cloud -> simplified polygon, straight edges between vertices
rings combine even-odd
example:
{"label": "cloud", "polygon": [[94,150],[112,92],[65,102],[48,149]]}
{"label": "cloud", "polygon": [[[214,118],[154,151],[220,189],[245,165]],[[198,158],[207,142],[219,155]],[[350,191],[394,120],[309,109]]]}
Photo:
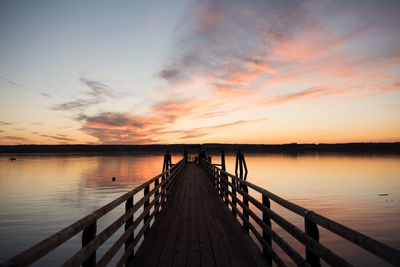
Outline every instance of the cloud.
{"label": "cloud", "polygon": [[264,119],[259,119],[241,120],[228,123],[219,124],[210,126],[204,127],[193,128],[188,130],[176,130],[172,131],[168,130],[160,132],[162,134],[174,134],[177,138],[186,140],[189,139],[194,139],[207,137],[207,136],[216,132],[219,130],[235,126],[244,125],[251,123],[260,123],[268,121],[269,120],[262,118]]}
{"label": "cloud", "polygon": [[98,81],[91,80],[84,77],[80,77],[80,81],[90,89],[90,90],[83,93],[87,96],[82,96],[76,97],[76,99],[72,101],[67,102],[53,106],[51,109],[55,110],[66,111],[82,111],[88,107],[106,102],[107,99],[114,98],[111,88],[104,84]]}
{"label": "cloud", "polygon": [[40,95],[45,97],[48,98],[52,98],[52,95],[48,93],[43,93],[45,92],[41,93],[40,94]]}
{"label": "cloud", "polygon": [[280,62],[268,62],[271,55],[282,41],[290,39],[295,33],[296,27],[306,27],[309,23],[310,18],[306,17],[304,9],[301,1],[264,1],[252,0],[243,2],[238,0],[220,0],[218,1],[196,1],[190,8],[184,20],[177,29],[179,38],[176,42],[175,51],[170,61],[161,72],[160,77],[169,81],[178,82],[180,77],[191,79],[204,75],[216,81],[223,79],[226,83],[239,84],[249,86],[252,81],[256,80],[265,74],[269,75],[278,73],[277,69],[273,66]]}
{"label": "cloud", "polygon": [[81,115],[76,118],[82,125],[82,130],[92,136],[97,138],[100,142],[105,144],[114,143],[122,144],[127,143],[132,143],[139,144],[149,142],[153,143],[154,141],[150,136],[154,134],[151,128],[156,125],[156,121],[149,118],[141,118],[126,114],[107,112],[92,116],[85,115]]}
{"label": "cloud", "polygon": [[306,90],[305,90],[293,93],[285,94],[274,98],[265,102],[267,104],[275,105],[298,100],[309,99],[314,99],[328,96],[341,94],[346,92],[344,92],[339,90],[334,90],[328,87],[313,87]]}
{"label": "cloud", "polygon": [[12,124],[14,123],[4,121],[0,121],[0,126],[14,125]]}
{"label": "cloud", "polygon": [[[272,106],[318,99],[322,107],[328,99],[350,101],[359,97],[399,92],[398,66],[400,61],[398,44],[400,39],[398,14],[392,11],[400,9],[400,1],[306,1],[290,0],[272,1],[250,0],[195,0],[190,3],[181,22],[177,27],[172,51],[160,68],[154,71],[156,78],[164,82],[146,102],[146,111],[133,109],[128,112],[87,111],[92,107],[105,107],[104,103],[115,98],[110,87],[101,82],[81,77],[80,81],[89,89],[78,97],[57,105],[52,109],[75,112],[75,118],[81,125],[81,130],[97,139],[102,143],[155,143],[182,140],[196,140],[207,137],[227,127],[249,123],[262,123],[262,121],[246,119],[230,123],[215,125],[216,121],[226,121],[239,114],[250,114],[257,109],[260,114],[268,114],[268,109]],[[201,121],[201,125],[212,125],[204,128],[193,127],[193,121]]]}
{"label": "cloud", "polygon": [[57,105],[51,108],[54,110],[68,111],[73,110],[81,110],[85,108],[93,105],[102,103],[103,102],[99,99],[79,99],[72,101]]}
{"label": "cloud", "polygon": [[2,139],[4,139],[16,141],[27,141],[29,140],[23,137],[13,136],[2,136],[4,137],[0,137]]}
{"label": "cloud", "polygon": [[171,82],[175,82],[180,80],[181,78],[182,80],[181,74],[180,76],[179,70],[171,68],[172,67],[166,67],[166,68],[160,71],[158,75],[161,78]]}
{"label": "cloud", "polygon": [[16,86],[20,86],[20,84],[16,82],[2,76],[0,76],[0,80],[4,81],[5,82],[10,85]]}
{"label": "cloud", "polygon": [[[190,139],[197,137],[205,137],[221,129],[249,123],[267,121],[264,119],[246,120],[242,120],[221,124],[199,128],[188,128],[180,130],[170,130],[170,126],[174,123],[176,119],[183,119],[178,114],[174,115],[176,109],[181,110],[191,107],[189,103],[182,102],[180,103],[166,103],[155,108],[155,111],[148,116],[135,116],[124,113],[114,113],[110,112],[97,114],[93,116],[81,115],[76,118],[82,125],[82,131],[98,139],[100,143],[109,144],[134,144],[157,143],[167,143],[171,140]],[[193,116],[193,113],[189,113],[188,116]]]}
{"label": "cloud", "polygon": [[69,138],[65,137],[65,135],[55,135],[57,136],[51,135],[41,134],[40,136],[48,138],[57,140],[71,142],[76,140]]}
{"label": "cloud", "polygon": [[88,91],[87,94],[92,96],[96,98],[102,98],[107,96],[113,98],[112,90],[106,85],[103,83],[89,79],[86,78],[82,76],[80,77],[80,81],[90,88],[91,90],[92,91]]}
{"label": "cloud", "polygon": [[238,89],[256,94],[264,93],[279,84],[291,86],[293,91],[299,90],[295,86],[301,82],[309,87],[317,87],[321,86],[318,76],[325,78],[324,85],[333,86],[336,79],[341,79],[342,90],[365,80],[368,75],[384,71],[393,72],[389,67],[398,65],[398,43],[400,36],[396,32],[399,25],[398,15],[391,11],[400,7],[400,2],[392,1],[371,1],[362,4],[358,1],[306,1],[286,0],[280,1],[198,0],[193,2],[176,31],[177,37],[173,52],[158,76],[177,86],[185,87],[182,83],[202,79],[212,86],[208,90],[233,91]]}

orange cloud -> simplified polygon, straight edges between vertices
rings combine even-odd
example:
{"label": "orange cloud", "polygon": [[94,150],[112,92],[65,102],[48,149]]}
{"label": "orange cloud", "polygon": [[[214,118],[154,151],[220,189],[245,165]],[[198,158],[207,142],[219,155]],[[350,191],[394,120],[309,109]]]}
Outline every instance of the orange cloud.
{"label": "orange cloud", "polygon": [[270,100],[265,101],[264,103],[270,105],[275,105],[293,101],[305,99],[313,99],[322,97],[327,96],[336,95],[344,93],[344,91],[338,90],[334,90],[328,87],[314,87],[303,91],[293,93],[285,94],[286,95],[276,97]]}
{"label": "orange cloud", "polygon": [[278,72],[275,69],[270,66],[266,64],[261,64],[254,62],[248,62],[248,64],[252,67],[265,72],[268,73],[272,74],[276,74]]}

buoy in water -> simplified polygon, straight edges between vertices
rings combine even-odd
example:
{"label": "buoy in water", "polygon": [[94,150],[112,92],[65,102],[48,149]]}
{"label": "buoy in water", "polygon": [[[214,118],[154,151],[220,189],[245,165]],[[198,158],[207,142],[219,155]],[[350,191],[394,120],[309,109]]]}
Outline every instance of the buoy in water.
{"label": "buoy in water", "polygon": [[112,181],[115,181],[117,179],[114,177],[112,177]]}

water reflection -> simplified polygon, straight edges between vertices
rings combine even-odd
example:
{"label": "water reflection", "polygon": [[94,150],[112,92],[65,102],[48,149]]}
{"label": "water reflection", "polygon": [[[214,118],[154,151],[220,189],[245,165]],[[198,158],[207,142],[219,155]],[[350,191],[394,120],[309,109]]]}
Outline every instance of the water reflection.
{"label": "water reflection", "polygon": [[[109,202],[161,172],[163,160],[162,154],[132,154],[130,155],[70,155],[66,156],[54,155],[32,155],[18,156],[16,161],[10,161],[8,156],[0,156],[0,252],[0,262],[59,230]],[[400,227],[400,157],[394,156],[305,155],[253,154],[245,153],[247,165],[249,172],[247,180],[271,191],[280,196],[357,230],[387,244],[400,249],[400,238],[398,234]],[[354,259],[363,257],[363,253],[352,253],[355,248],[351,245],[344,246],[342,240],[325,233],[321,232],[321,241],[334,250],[339,250],[347,257]],[[72,248],[80,247],[80,241],[77,237],[59,249],[55,256],[45,258],[40,264],[59,264],[63,256],[72,254]],[[302,229],[304,224],[302,218],[272,203],[272,208]],[[227,155],[226,160],[227,170],[234,174],[235,155]],[[113,220],[111,213],[110,218],[104,218],[99,230]],[[180,159],[181,155],[173,155],[173,163]],[[213,155],[213,161],[219,163],[219,155]],[[281,233],[286,234],[277,225],[272,226]],[[291,241],[299,248],[297,241]],[[112,181],[111,177],[116,177],[116,181]],[[122,208],[114,212],[122,212]]]}
{"label": "water reflection", "polygon": [[[38,242],[91,212],[104,205],[159,173],[162,167],[162,154],[134,154],[133,155],[93,156],[71,155],[66,156],[54,155],[50,156],[32,155],[20,156],[14,161],[9,161],[7,156],[0,157],[0,234],[1,238],[0,243],[0,262]],[[48,263],[59,265],[63,256],[70,255],[72,248],[81,246],[79,238],[75,238],[71,244],[66,244],[56,254],[41,261],[38,265]],[[99,230],[114,219],[105,217],[103,225],[99,225]],[[117,178],[115,182],[111,181],[112,176]],[[122,211],[123,207],[114,211],[116,212]]]}
{"label": "water reflection", "polygon": [[[400,156],[359,156],[337,155],[300,155],[302,156],[267,154],[247,154],[246,159],[249,171],[247,180],[299,205],[314,211],[396,248],[400,250],[400,237],[397,233],[400,229]],[[321,228],[321,242],[331,249],[351,262],[367,266],[388,266],[384,262],[338,237]],[[272,202],[272,209],[287,219],[301,229],[304,229],[304,219]],[[303,255],[305,250],[299,243],[277,225],[273,223],[273,228],[293,245]],[[235,156],[231,155],[226,158],[228,171],[234,172]],[[216,154],[214,159],[219,159]],[[261,196],[257,196],[260,201]],[[255,209],[260,216],[260,212]]]}

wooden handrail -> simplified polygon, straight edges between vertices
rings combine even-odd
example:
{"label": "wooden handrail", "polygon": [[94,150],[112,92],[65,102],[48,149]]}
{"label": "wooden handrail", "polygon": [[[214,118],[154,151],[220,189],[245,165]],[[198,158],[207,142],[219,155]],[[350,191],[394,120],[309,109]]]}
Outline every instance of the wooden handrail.
{"label": "wooden handrail", "polygon": [[[273,211],[264,206],[258,201],[253,197],[239,188],[237,188],[237,192],[238,192],[245,198],[246,198],[253,204],[262,211],[267,213],[270,217],[273,220],[280,226],[304,245],[312,250],[319,255],[328,263],[335,266],[352,266],[344,260],[333,252],[321,244],[317,242],[310,237],[294,225]],[[240,199],[236,198],[236,200],[242,208],[248,212],[251,211]],[[288,254],[294,261],[292,254]],[[284,247],[280,247],[284,250],[285,252]],[[264,229],[268,231],[267,227]],[[295,262],[299,260],[296,258]],[[229,181],[228,183],[232,185]],[[280,244],[284,245],[283,243]]]}
{"label": "wooden handrail", "polygon": [[[99,262],[99,265],[104,265],[108,263],[122,245],[129,237],[140,223],[143,219],[146,228],[150,227],[151,220],[154,216],[150,215],[147,219],[146,216],[152,207],[155,207],[154,211],[159,210],[162,203],[166,201],[169,191],[174,183],[178,175],[182,170],[186,160],[182,159],[176,164],[144,183],[81,219],[26,250],[4,262],[1,266],[25,266],[30,265],[80,232],[84,230],[83,241],[83,247],[70,258],[63,266],[68,266],[91,265],[95,264],[95,257],[93,259],[94,263],[89,263],[88,259],[91,255],[95,255],[96,249],[100,246],[143,206],[146,206],[142,213],[121,237],[117,241],[117,245],[114,244]],[[97,220],[121,204],[126,201],[132,200],[134,195],[143,190],[148,190],[147,194],[131,207],[121,216],[103,231],[96,236],[95,227]],[[161,191],[150,203],[149,200],[151,196],[157,192],[161,187]],[[166,177],[160,183],[156,183],[161,177]],[[149,187],[154,183],[154,186],[150,192]],[[143,233],[147,229],[142,229]],[[93,230],[89,228],[94,226]]]}
{"label": "wooden handrail", "polygon": [[[242,179],[223,170],[201,158],[200,164],[203,168],[210,178],[218,193],[225,202],[230,205],[233,214],[239,216],[243,222],[243,227],[246,229],[250,228],[265,250],[265,253],[272,257],[272,253],[268,252],[270,246],[261,236],[250,222],[246,214],[250,215],[259,226],[283,249],[294,262],[300,266],[308,265],[319,266],[319,256],[328,263],[334,266],[351,266],[350,264],[327,248],[318,241],[318,225],[323,227],[331,232],[336,234],[366,250],[386,261],[396,266],[400,266],[400,252],[397,250],[367,236],[336,222],[284,199],[260,187]],[[307,250],[307,256],[306,261],[299,255],[282,239],[262,220],[248,207],[247,201],[249,201],[262,212],[265,219],[272,219],[279,225],[304,245]],[[273,211],[268,207],[246,192],[247,187],[252,189],[261,194],[263,201],[272,200],[281,206],[303,217],[306,225],[306,232],[304,232]],[[236,202],[242,208],[243,212],[239,211],[236,206]],[[236,196],[236,192],[242,196],[243,201]],[[273,257],[278,266],[280,263]],[[228,177],[232,178],[232,182],[229,182]],[[231,196],[231,201],[227,196]]]}

